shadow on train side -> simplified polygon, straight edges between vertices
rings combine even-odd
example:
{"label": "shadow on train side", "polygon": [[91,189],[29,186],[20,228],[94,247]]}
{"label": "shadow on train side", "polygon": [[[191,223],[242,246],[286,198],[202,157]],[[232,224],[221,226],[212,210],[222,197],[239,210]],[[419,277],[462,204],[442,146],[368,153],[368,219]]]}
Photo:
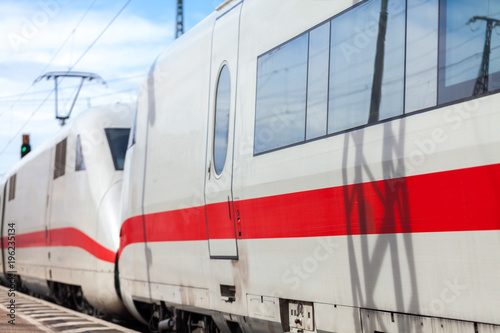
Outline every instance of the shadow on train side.
{"label": "shadow on train side", "polygon": [[[394,156],[404,156],[405,123],[403,118],[398,134],[393,132],[392,122],[384,123],[383,138],[384,146],[382,152],[383,168],[383,177],[387,181],[377,181],[369,167],[365,157],[363,141],[365,132],[361,131],[346,135],[344,144],[343,163],[343,180],[346,185],[350,179],[354,179],[354,185],[343,186],[344,204],[348,237],[347,237],[353,300],[353,304],[362,308],[377,308],[375,292],[378,283],[382,282],[385,286],[393,284],[393,292],[384,288],[388,297],[394,295],[397,308],[401,310],[405,308],[405,294],[401,263],[408,263],[410,290],[410,308],[415,309],[419,307],[418,289],[414,253],[414,247],[411,231],[410,209],[406,179],[398,174],[403,162]],[[393,281],[382,281],[381,273],[384,260],[389,260],[392,267]],[[354,175],[349,175],[347,161],[350,154],[349,147],[349,140],[353,140],[355,149],[353,153],[355,157]],[[401,240],[404,244],[406,258],[402,258],[403,254],[400,248]],[[359,318],[355,318],[356,330],[363,331],[359,325]]]}
{"label": "shadow on train side", "polygon": [[[343,186],[344,204],[346,221],[353,304],[360,307],[361,322],[354,318],[357,332],[369,328],[370,324],[363,323],[363,308],[383,309],[383,306],[377,306],[378,297],[376,285],[380,284],[385,293],[384,298],[396,298],[390,301],[381,301],[386,304],[395,301],[395,308],[404,313],[407,305],[409,309],[419,309],[419,298],[411,224],[411,218],[407,184],[405,175],[405,151],[406,123],[404,118],[399,121],[399,128],[391,121],[383,124],[381,158],[382,180],[375,179],[377,172],[370,169],[370,161],[366,158],[364,142],[366,131],[354,131],[345,135],[342,163],[343,184],[353,184]],[[381,0],[374,64],[368,124],[378,122],[380,118],[385,56],[386,40],[388,21],[388,0]],[[389,269],[382,270],[384,263],[392,265],[392,282],[393,292],[389,290],[391,283],[388,273],[381,275]],[[348,163],[351,154],[354,158],[354,169],[350,169]],[[407,263],[407,277],[403,273],[402,263]],[[410,290],[404,290],[404,285],[411,285]],[[400,249],[401,243],[404,243],[404,253]],[[382,322],[380,329],[387,331]],[[355,145],[348,145],[351,139]],[[351,147],[355,148],[353,152],[349,151]],[[410,298],[408,304],[405,296]]]}

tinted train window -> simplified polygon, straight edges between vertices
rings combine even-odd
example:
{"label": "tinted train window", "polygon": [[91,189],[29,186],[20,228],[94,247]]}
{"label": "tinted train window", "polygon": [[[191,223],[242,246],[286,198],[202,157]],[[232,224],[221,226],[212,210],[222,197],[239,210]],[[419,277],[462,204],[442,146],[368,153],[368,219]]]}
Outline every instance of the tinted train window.
{"label": "tinted train window", "polygon": [[310,32],[309,43],[308,76],[307,99],[306,140],[322,136],[327,134],[327,118],[328,88],[328,75],[329,57],[330,23],[328,22]]}
{"label": "tinted train window", "polygon": [[230,114],[230,92],[231,88],[229,71],[227,66],[224,64],[219,75],[216,94],[214,136],[214,166],[216,174],[220,175],[223,169],[226,159],[228,143],[229,118]]}
{"label": "tinted train window", "polygon": [[66,158],[67,140],[66,138],[60,142],[56,145],[55,161],[54,168],[54,179],[55,179],[64,175],[65,174]]}
{"label": "tinted train window", "polygon": [[258,57],[257,66],[254,154],[265,152],[371,124],[441,104],[479,95],[500,89],[500,0],[423,0],[417,1],[395,0],[367,0]]}
{"label": "tinted train window", "polygon": [[257,92],[254,149],[254,153],[258,153],[303,141],[305,137],[305,122],[306,100],[308,45],[308,35],[305,34],[262,56],[258,60]]}
{"label": "tinted train window", "polygon": [[8,201],[15,199],[16,181],[16,174],[14,174],[14,175],[10,177],[9,182],[9,188]]}
{"label": "tinted train window", "polygon": [[115,169],[116,170],[123,170],[127,146],[129,140],[130,128],[106,128],[105,131],[110,149]]}
{"label": "tinted train window", "polygon": [[75,171],[81,171],[86,169],[83,155],[81,141],[80,135],[77,135],[76,150],[76,156],[75,167]]}
{"label": "tinted train window", "polygon": [[332,133],[375,122],[395,116],[403,113],[404,87],[405,18],[405,1],[391,1],[392,5],[390,12],[387,1],[377,0],[367,2],[332,20],[329,109],[328,114],[328,132]]}
{"label": "tinted train window", "polygon": [[405,112],[410,112],[430,107],[435,106],[437,102],[438,42],[438,22],[439,0],[427,0],[423,1],[408,1],[407,18],[407,43],[406,66],[406,77]]}
{"label": "tinted train window", "polygon": [[459,99],[482,94],[493,90],[500,89],[500,2],[496,0],[478,0],[474,1],[462,0],[441,0],[440,16],[439,97],[439,104]]}
{"label": "tinted train window", "polygon": [[389,9],[387,0],[375,0],[366,2],[343,14],[272,50],[258,58],[254,150],[255,154],[279,148],[403,114],[404,105],[405,17],[406,11],[405,0],[393,0]]}

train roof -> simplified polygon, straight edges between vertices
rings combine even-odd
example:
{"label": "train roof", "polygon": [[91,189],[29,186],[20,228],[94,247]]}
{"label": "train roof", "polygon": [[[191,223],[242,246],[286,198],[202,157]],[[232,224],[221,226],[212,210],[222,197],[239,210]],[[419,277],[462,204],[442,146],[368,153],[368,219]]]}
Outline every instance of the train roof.
{"label": "train roof", "polygon": [[23,158],[14,164],[14,166],[0,180],[0,186],[5,183],[8,179],[27,163],[48,149],[56,145],[61,139],[65,137],[71,132],[80,132],[97,126],[101,127],[131,127],[130,117],[129,115],[132,109],[135,108],[135,104],[126,103],[124,104],[117,104],[95,107],[88,109],[81,113],[66,125],[58,130],[55,134],[43,142],[40,146],[33,150]]}

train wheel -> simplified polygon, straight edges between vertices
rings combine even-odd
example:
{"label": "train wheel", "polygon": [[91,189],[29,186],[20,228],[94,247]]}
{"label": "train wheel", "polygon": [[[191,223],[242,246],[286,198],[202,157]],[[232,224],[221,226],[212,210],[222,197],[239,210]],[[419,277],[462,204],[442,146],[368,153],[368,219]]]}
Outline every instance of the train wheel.
{"label": "train wheel", "polygon": [[60,287],[59,284],[52,281],[49,281],[50,296],[51,296],[58,305],[62,305],[63,299],[61,295]]}
{"label": "train wheel", "polygon": [[62,284],[55,282],[50,281],[49,285],[51,296],[57,304],[62,306],[71,308],[72,304],[72,300],[71,289],[69,285]]}
{"label": "train wheel", "polygon": [[94,309],[85,299],[83,302],[83,306],[82,313],[92,316],[94,316]]}
{"label": "train wheel", "polygon": [[220,331],[214,322],[210,317],[194,314],[189,313],[187,320],[187,333],[220,333]]}
{"label": "train wheel", "polygon": [[151,314],[150,318],[148,322],[148,326],[149,332],[154,333],[155,333],[159,332],[159,328],[160,314],[160,309],[157,305],[153,305],[151,309]]}

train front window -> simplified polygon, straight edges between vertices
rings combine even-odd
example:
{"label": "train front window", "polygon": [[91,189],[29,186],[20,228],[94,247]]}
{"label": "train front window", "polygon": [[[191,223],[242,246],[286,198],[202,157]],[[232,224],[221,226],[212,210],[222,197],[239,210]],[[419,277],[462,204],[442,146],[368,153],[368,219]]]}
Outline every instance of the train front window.
{"label": "train front window", "polygon": [[439,95],[440,104],[489,92],[500,88],[500,2],[496,0],[479,0],[475,1],[463,0],[441,0],[440,17]]}
{"label": "train front window", "polygon": [[129,139],[130,129],[128,128],[106,128],[105,131],[108,142],[110,148],[115,170],[123,170],[124,166],[125,156]]}

